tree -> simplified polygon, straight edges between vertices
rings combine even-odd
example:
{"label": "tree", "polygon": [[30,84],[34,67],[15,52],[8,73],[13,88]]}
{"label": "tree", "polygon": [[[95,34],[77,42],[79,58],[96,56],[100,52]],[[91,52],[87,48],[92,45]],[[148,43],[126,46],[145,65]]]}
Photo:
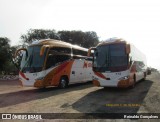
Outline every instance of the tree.
{"label": "tree", "polygon": [[92,31],[87,31],[89,32],[85,32],[84,41],[84,42],[83,46],[89,48],[89,47],[93,47],[97,45],[99,42],[99,40],[96,32]]}
{"label": "tree", "polygon": [[15,66],[12,59],[13,56],[15,51],[16,51],[16,48],[15,47],[11,47],[9,43],[10,43],[10,40],[6,37],[0,37],[0,74],[7,74],[11,73],[19,71],[18,70]]}
{"label": "tree", "polygon": [[5,38],[1,37],[0,38],[0,70],[1,72],[4,71],[4,66],[5,66],[7,61],[8,61],[11,56],[10,54],[10,50],[8,49],[10,49],[10,45],[9,44],[10,40],[8,38],[4,37]]}
{"label": "tree", "polygon": [[26,34],[21,35],[20,39],[21,38],[23,43],[31,43],[36,40],[45,39],[58,39],[59,41],[60,37],[59,36],[54,29],[52,30],[46,29],[48,30],[40,29],[31,29],[26,33],[28,34]]}
{"label": "tree", "polygon": [[31,29],[26,33],[28,34],[25,34],[21,35],[22,42],[24,43],[28,43],[28,44],[34,41],[35,40],[46,39],[50,38],[51,39],[55,39],[64,41],[70,43],[74,44],[87,48],[94,46],[96,46],[98,44],[99,40],[97,35],[96,32],[92,31],[85,32],[81,31],[74,31],[76,30],[70,31],[59,31],[58,33],[54,30],[35,29]]}
{"label": "tree", "polygon": [[99,42],[98,37],[96,33],[97,32],[91,31],[86,32],[78,31],[59,31],[58,33],[60,36],[61,40],[63,40],[63,41],[78,45],[83,47],[88,48],[94,46],[96,46],[98,43]]}
{"label": "tree", "polygon": [[12,53],[11,55],[12,52],[11,48],[9,42],[10,44],[10,40],[8,38],[4,37],[0,37],[0,74],[7,74],[12,70],[14,70],[13,66],[14,68],[14,66],[12,62],[11,61],[12,57]]}

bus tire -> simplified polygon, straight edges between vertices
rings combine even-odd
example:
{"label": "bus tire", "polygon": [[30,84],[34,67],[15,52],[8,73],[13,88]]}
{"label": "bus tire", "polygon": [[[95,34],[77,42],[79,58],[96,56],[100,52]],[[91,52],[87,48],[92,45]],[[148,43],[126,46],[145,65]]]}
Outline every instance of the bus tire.
{"label": "bus tire", "polygon": [[146,72],[144,72],[144,78],[141,80],[145,81],[146,79]]}
{"label": "bus tire", "polygon": [[67,87],[68,87],[68,78],[63,76],[64,77],[61,77],[59,84],[59,88],[63,89]]}

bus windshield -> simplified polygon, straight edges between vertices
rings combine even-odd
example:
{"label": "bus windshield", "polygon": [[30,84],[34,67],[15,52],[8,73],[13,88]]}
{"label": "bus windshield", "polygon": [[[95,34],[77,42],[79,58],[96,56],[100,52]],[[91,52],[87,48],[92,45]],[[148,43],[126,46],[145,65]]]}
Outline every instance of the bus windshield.
{"label": "bus windshield", "polygon": [[40,54],[41,46],[30,46],[27,48],[28,54],[26,57],[26,52],[23,53],[23,55],[20,67],[22,72],[29,72],[31,73],[38,72],[42,71],[42,68],[43,66],[46,53],[46,50],[43,56],[40,56]]}
{"label": "bus windshield", "polygon": [[125,44],[121,43],[120,44],[116,44],[104,45],[97,47],[97,48],[94,53],[94,58],[93,69],[96,71],[102,72],[109,71],[122,71],[127,69],[128,65],[128,56],[125,52]]}

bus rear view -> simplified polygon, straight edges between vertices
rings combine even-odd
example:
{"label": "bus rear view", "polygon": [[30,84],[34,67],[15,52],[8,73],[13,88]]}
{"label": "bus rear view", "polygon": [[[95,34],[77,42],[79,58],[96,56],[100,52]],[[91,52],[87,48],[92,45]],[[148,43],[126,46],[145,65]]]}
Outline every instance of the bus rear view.
{"label": "bus rear view", "polygon": [[[95,86],[112,87],[127,87],[131,86],[134,87],[135,83],[140,80],[145,78],[146,76],[146,67],[144,59],[145,56],[142,56],[140,52],[135,48],[131,48],[134,46],[132,46],[125,41],[121,39],[113,38],[110,39],[97,45],[98,46],[94,48],[90,48],[89,52],[92,50],[94,50],[93,61],[93,70],[95,75],[93,77],[93,83]],[[137,51],[139,53],[136,55]]]}

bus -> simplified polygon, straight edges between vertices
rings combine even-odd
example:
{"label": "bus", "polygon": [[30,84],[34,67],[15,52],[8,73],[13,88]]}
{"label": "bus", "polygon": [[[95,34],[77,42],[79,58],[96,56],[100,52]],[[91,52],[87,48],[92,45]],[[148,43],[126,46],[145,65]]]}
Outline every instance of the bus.
{"label": "bus", "polygon": [[134,87],[136,82],[140,81],[141,79],[145,79],[147,74],[147,70],[146,59],[145,55],[137,49],[134,45],[130,44],[124,40],[120,38],[111,38],[100,43],[95,47],[90,48],[88,51],[88,56],[94,51],[93,57],[93,61],[92,66],[94,74],[93,79],[93,83],[95,86],[110,87],[122,87],[120,88]]}
{"label": "bus", "polygon": [[21,61],[19,75],[19,81],[21,82],[22,86],[33,86],[39,88],[44,88],[48,86],[58,86],[61,88],[65,88],[70,84],[87,82],[92,80],[93,71],[92,70],[92,64],[91,59],[87,58],[87,55],[88,49],[75,45],[73,45],[69,43],[57,40],[50,39],[46,39],[44,40],[36,41],[30,45],[26,48],[22,48],[17,50],[14,56],[18,56],[19,51],[23,52],[22,60]]}

